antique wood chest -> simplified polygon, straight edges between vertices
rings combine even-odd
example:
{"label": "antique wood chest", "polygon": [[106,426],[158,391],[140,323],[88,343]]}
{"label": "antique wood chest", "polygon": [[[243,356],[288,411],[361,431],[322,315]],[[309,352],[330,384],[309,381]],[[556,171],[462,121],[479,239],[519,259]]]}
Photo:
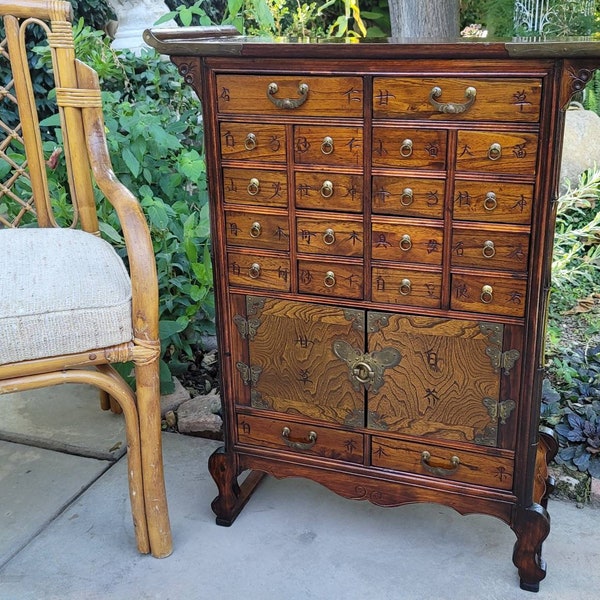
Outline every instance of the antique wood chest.
{"label": "antique wood chest", "polygon": [[[414,502],[439,502],[464,513],[483,513],[503,519],[517,535],[513,558],[523,589],[537,591],[546,571],[540,548],[549,532],[547,463],[557,448],[551,433],[538,431],[544,335],[564,110],[574,93],[585,87],[600,57],[600,42],[506,42],[463,41],[420,44],[397,41],[293,43],[238,37],[227,29],[197,29],[146,32],[146,40],[171,58],[202,99],[211,211],[225,434],[225,444],[211,458],[209,467],[219,489],[212,506],[220,525],[231,525],[263,475],[307,477],[346,497],[391,507]],[[237,478],[243,471],[251,472],[241,485]]]}

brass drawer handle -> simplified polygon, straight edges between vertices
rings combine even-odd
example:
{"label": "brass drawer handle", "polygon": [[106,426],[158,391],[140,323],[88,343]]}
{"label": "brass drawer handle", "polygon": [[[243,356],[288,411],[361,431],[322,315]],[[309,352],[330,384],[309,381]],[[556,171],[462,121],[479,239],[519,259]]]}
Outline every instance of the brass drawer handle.
{"label": "brass drawer handle", "polygon": [[261,225],[260,222],[253,222],[250,231],[250,236],[253,238],[257,238],[261,235],[262,231]]}
{"label": "brass drawer handle", "polygon": [[487,193],[483,202],[484,210],[491,211],[495,210],[498,204],[496,194],[493,192],[487,192]]}
{"label": "brass drawer handle", "polygon": [[329,245],[333,245],[336,241],[335,237],[335,233],[333,229],[329,228],[324,231],[323,236],[323,240],[324,244]]}
{"label": "brass drawer handle", "polygon": [[251,178],[249,183],[247,187],[247,191],[249,195],[253,196],[257,195],[260,189],[260,183],[258,179],[256,178]]}
{"label": "brass drawer handle", "polygon": [[413,143],[411,139],[406,139],[402,141],[400,149],[400,155],[405,158],[407,158],[411,156],[413,152]]}
{"label": "brass drawer handle", "polygon": [[484,257],[489,259],[494,257],[496,253],[494,242],[490,240],[486,240],[488,241],[485,241],[482,249],[482,253]]}
{"label": "brass drawer handle", "polygon": [[489,285],[483,285],[481,291],[481,301],[486,304],[492,303],[493,299],[493,287]]}
{"label": "brass drawer handle", "polygon": [[450,458],[450,463],[452,467],[448,469],[441,467],[434,467],[429,464],[431,458],[431,454],[427,451],[423,451],[421,457],[421,464],[425,470],[434,475],[439,476],[446,476],[453,475],[457,470],[460,465],[460,460],[458,456],[454,455]]}
{"label": "brass drawer handle", "polygon": [[325,180],[322,185],[320,192],[323,198],[330,198],[333,194],[333,184],[330,180]]}
{"label": "brass drawer handle", "polygon": [[355,364],[352,369],[352,374],[357,381],[364,384],[371,382],[375,378],[375,373],[371,365],[366,362],[361,361]]}
{"label": "brass drawer handle", "polygon": [[414,196],[413,191],[412,189],[407,187],[403,190],[400,201],[402,205],[403,206],[407,207],[411,205],[412,204],[414,200]]}
{"label": "brass drawer handle", "polygon": [[254,263],[249,267],[248,271],[249,277],[253,279],[257,279],[260,277],[261,273],[261,269],[260,264],[256,263]]}
{"label": "brass drawer handle", "polygon": [[410,294],[412,285],[411,280],[406,278],[402,280],[399,289],[400,294],[405,296]]}
{"label": "brass drawer handle", "polygon": [[267,86],[267,96],[272,103],[278,108],[287,109],[295,109],[301,106],[306,100],[308,96],[309,88],[308,84],[302,82],[298,87],[298,91],[299,97],[295,99],[287,98],[277,99],[275,96],[279,89],[277,83],[273,82]]}
{"label": "brass drawer handle", "polygon": [[250,151],[255,149],[257,145],[257,141],[256,136],[254,133],[248,133],[246,137],[244,142],[244,146],[246,150]]}
{"label": "brass drawer handle", "polygon": [[312,448],[316,444],[317,438],[317,433],[311,430],[308,434],[308,441],[304,442],[300,441],[294,441],[290,438],[291,434],[291,430],[287,426],[282,429],[281,436],[285,444],[289,447],[293,449],[300,450],[308,450]]}
{"label": "brass drawer handle", "polygon": [[334,287],[336,283],[335,275],[333,271],[329,271],[325,274],[324,283],[325,287],[330,288]]}
{"label": "brass drawer handle", "polygon": [[465,112],[474,104],[476,97],[476,88],[470,86],[465,89],[464,95],[467,101],[464,103],[441,103],[437,101],[442,94],[442,89],[436,85],[432,89],[429,95],[429,103],[439,112],[447,114],[460,114]]}
{"label": "brass drawer handle", "polygon": [[412,242],[411,238],[409,234],[404,234],[401,239],[399,243],[399,246],[401,250],[406,252],[412,249]]}
{"label": "brass drawer handle", "polygon": [[498,143],[492,143],[489,148],[487,155],[490,160],[495,161],[500,159],[502,155],[502,148],[500,144]]}
{"label": "brass drawer handle", "polygon": [[327,137],[324,137],[321,145],[321,152],[325,155],[329,155],[333,153],[334,149],[334,144],[333,140],[334,139],[329,136],[325,136]]}

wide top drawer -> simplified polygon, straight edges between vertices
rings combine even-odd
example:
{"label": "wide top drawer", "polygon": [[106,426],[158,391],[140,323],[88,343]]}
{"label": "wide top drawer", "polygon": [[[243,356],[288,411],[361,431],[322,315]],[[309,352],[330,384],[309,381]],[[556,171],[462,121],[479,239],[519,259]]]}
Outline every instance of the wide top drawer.
{"label": "wide top drawer", "polygon": [[496,79],[436,77],[375,77],[373,87],[373,112],[375,118],[449,120],[447,119],[464,120],[522,122],[537,122],[539,118],[542,85],[541,79],[531,78],[500,78]]}
{"label": "wide top drawer", "polygon": [[218,112],[228,114],[236,114],[247,113],[255,115],[268,115],[337,116],[363,118],[363,83],[361,77],[332,77],[264,75],[249,75],[223,74],[217,76],[216,92]]}

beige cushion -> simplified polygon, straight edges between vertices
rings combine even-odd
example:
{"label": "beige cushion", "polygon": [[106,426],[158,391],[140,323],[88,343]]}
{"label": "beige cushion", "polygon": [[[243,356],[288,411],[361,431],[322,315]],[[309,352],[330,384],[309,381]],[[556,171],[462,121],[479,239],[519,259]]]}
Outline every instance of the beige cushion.
{"label": "beige cushion", "polygon": [[108,243],[88,233],[76,229],[0,229],[0,364],[82,352],[132,340],[131,311],[131,283],[122,260]]}

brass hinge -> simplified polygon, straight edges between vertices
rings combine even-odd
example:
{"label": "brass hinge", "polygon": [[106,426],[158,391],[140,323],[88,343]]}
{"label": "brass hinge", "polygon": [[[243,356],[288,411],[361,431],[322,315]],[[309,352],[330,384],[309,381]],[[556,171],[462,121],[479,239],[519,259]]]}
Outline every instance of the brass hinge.
{"label": "brass hinge", "polygon": [[500,402],[487,397],[483,399],[483,404],[485,405],[489,415],[492,420],[500,419],[500,423],[504,425],[512,412],[516,407],[516,402],[511,399]]}
{"label": "brass hinge", "polygon": [[241,336],[245,339],[248,338],[251,342],[255,336],[260,325],[260,321],[257,319],[247,319],[240,315],[235,315],[233,318],[234,323],[236,326]]}
{"label": "brass hinge", "polygon": [[261,371],[262,373],[262,368],[258,366],[249,366],[242,362],[237,362],[236,367],[240,373],[242,378],[243,384],[251,386],[256,385],[260,377]]}
{"label": "brass hinge", "polygon": [[499,348],[491,346],[486,348],[486,353],[490,360],[494,370],[503,369],[506,374],[508,374],[510,370],[515,364],[520,357],[520,353],[517,349],[512,349],[502,353]]}

